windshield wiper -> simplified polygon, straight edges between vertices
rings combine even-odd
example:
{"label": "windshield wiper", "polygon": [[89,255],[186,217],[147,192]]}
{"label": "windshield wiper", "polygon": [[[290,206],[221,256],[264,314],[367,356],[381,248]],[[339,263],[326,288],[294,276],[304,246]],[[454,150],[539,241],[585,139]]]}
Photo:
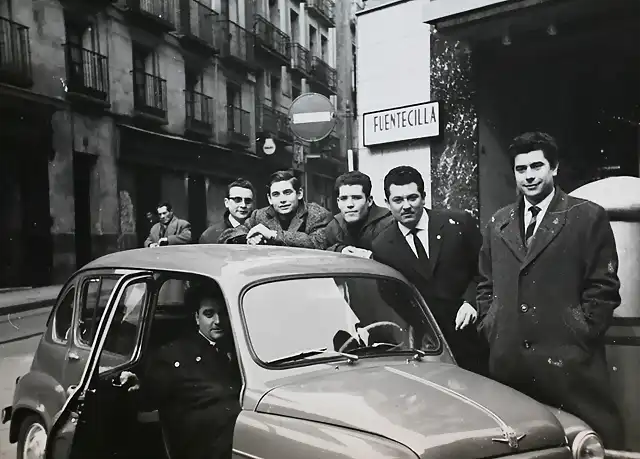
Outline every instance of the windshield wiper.
{"label": "windshield wiper", "polygon": [[274,364],[285,363],[303,359],[313,356],[325,354],[344,357],[347,358],[348,363],[353,363],[359,359],[359,357],[355,355],[347,353],[331,350],[325,347],[321,348],[307,350],[299,352],[294,354],[271,360],[266,362],[268,364]]}
{"label": "windshield wiper", "polygon": [[427,354],[426,352],[420,349],[413,348],[393,349],[399,346],[398,344],[386,343],[375,343],[375,344],[367,346],[352,349],[349,351],[355,354],[365,353],[371,351],[378,351],[378,350],[382,353],[391,353],[395,352],[402,353],[406,353],[410,352],[413,354],[411,360],[421,361]]}

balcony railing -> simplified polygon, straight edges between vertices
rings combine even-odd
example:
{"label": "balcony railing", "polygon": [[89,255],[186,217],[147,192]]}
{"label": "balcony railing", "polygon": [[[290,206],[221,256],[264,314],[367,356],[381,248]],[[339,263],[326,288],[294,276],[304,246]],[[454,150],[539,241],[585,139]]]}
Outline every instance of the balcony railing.
{"label": "balcony railing", "polygon": [[271,106],[270,106],[263,103],[258,106],[257,114],[258,120],[257,124],[261,132],[268,132],[277,135],[281,138],[290,138],[290,130],[288,116],[284,113]]}
{"label": "balcony railing", "polygon": [[317,154],[321,155],[325,159],[343,160],[340,154],[340,142],[338,137],[333,134],[319,142],[311,144],[311,154]]}
{"label": "balcony railing", "polygon": [[247,111],[235,106],[227,106],[227,129],[230,136],[230,140],[233,141],[247,142],[250,138],[250,113]]}
{"label": "balcony railing", "polygon": [[337,89],[337,71],[330,66],[319,57],[313,57],[312,64],[312,76],[314,80],[318,83],[322,85],[334,93]]}
{"label": "balcony railing", "polygon": [[254,61],[254,48],[255,38],[253,34],[239,25],[229,20],[226,20],[221,23],[220,32],[222,36],[220,41],[222,49],[222,57],[235,60],[246,65],[252,65]]}
{"label": "balcony railing", "polygon": [[167,110],[166,80],[154,75],[140,71],[134,71],[134,101],[135,109],[141,112],[162,118],[166,118]]}
{"label": "balcony railing", "polygon": [[331,0],[308,0],[307,6],[307,10],[310,15],[315,17],[323,21],[326,26],[331,27],[335,26],[335,3]]}
{"label": "balcony railing", "polygon": [[287,34],[265,18],[257,14],[255,16],[255,29],[256,37],[260,44],[280,57],[288,63],[290,63],[290,50],[288,45],[291,40]]}
{"label": "balcony railing", "polygon": [[292,67],[293,70],[298,70],[302,72],[306,75],[311,71],[311,56],[310,51],[298,43],[290,43],[290,48]]}
{"label": "balcony railing", "polygon": [[84,48],[79,45],[69,43],[66,45],[67,67],[67,84],[69,92],[72,93],[85,95],[101,101],[107,101],[109,92],[108,58],[101,54]]}
{"label": "balcony railing", "polygon": [[26,87],[32,84],[32,74],[30,48],[29,33],[29,28],[25,26],[0,16],[0,80],[20,86]]}
{"label": "balcony railing", "polygon": [[127,5],[130,10],[144,14],[166,25],[169,30],[175,29],[178,19],[178,10],[177,5],[179,0],[127,0]]}
{"label": "balcony railing", "polygon": [[179,16],[179,30],[181,34],[197,39],[209,47],[215,49],[217,48],[217,38],[215,29],[219,25],[218,18],[219,14],[203,3],[197,0],[181,0],[181,6]]}
{"label": "balcony railing", "polygon": [[199,92],[186,90],[185,95],[186,120],[188,129],[205,133],[211,133],[214,124],[213,117],[213,98]]}

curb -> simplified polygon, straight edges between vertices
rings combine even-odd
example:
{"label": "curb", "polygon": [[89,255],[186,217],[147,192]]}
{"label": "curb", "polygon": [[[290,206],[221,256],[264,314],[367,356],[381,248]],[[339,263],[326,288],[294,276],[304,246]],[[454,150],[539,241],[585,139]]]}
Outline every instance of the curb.
{"label": "curb", "polygon": [[13,305],[4,307],[0,307],[0,316],[18,313],[28,311],[50,307],[54,305],[56,300],[54,297],[53,299],[49,299],[33,301],[28,303]]}

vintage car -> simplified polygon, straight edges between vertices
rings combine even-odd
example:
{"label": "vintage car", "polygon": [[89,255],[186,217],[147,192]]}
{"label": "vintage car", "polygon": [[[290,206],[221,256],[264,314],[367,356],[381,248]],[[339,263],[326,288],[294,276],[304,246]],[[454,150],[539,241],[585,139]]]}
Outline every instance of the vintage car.
{"label": "vintage car", "polygon": [[75,274],[62,289],[28,374],[18,379],[12,407],[4,410],[4,421],[11,419],[10,440],[19,444],[18,458],[172,458],[155,407],[144,405],[144,378],[135,392],[119,379],[124,370],[136,374],[152,351],[195,326],[193,314],[184,303],[185,287],[203,280],[217,282],[225,298],[242,379],[241,408],[233,433],[233,457],[270,459],[331,458],[385,459],[434,458],[476,459],[500,457],[562,459],[603,458],[605,453],[599,438],[584,422],[569,414],[543,405],[508,387],[459,368],[421,296],[397,271],[373,261],[329,252],[290,248],[228,245],[187,245],[125,251],[98,258]]}

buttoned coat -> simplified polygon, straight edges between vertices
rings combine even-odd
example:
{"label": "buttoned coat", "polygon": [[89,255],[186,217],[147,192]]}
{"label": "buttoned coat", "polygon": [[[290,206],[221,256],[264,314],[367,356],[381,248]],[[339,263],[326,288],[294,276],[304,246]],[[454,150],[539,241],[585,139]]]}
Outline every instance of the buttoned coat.
{"label": "buttoned coat", "polygon": [[[167,224],[167,228],[165,234],[168,240],[168,245],[187,244],[191,243],[192,236],[191,233],[191,225],[188,221],[180,219],[174,216],[171,221]],[[149,235],[145,242],[145,247],[149,247],[153,243],[158,243],[160,237],[161,223],[159,222],[154,224],[150,231]]]}
{"label": "buttoned coat", "polygon": [[465,212],[450,210],[439,210],[425,209],[428,213],[429,264],[425,264],[417,258],[396,223],[392,224],[373,241],[373,258],[400,271],[421,293],[439,325],[459,365],[464,368],[484,375],[487,370],[487,353],[486,344],[481,338],[472,324],[461,330],[455,330],[455,320],[460,307],[465,300],[474,306],[478,276],[478,255],[482,240],[479,228],[472,216]]}
{"label": "buttoned coat", "polygon": [[605,356],[604,335],[611,322],[613,311],[620,304],[617,255],[614,237],[605,209],[592,202],[572,197],[557,189],[527,251],[523,243],[523,199],[498,211],[491,219],[485,232],[479,260],[480,276],[478,287],[479,328],[490,342],[490,373],[493,378],[517,389],[544,403],[561,408],[580,417],[597,431],[611,447],[619,446],[622,429],[618,412],[612,399]]}

